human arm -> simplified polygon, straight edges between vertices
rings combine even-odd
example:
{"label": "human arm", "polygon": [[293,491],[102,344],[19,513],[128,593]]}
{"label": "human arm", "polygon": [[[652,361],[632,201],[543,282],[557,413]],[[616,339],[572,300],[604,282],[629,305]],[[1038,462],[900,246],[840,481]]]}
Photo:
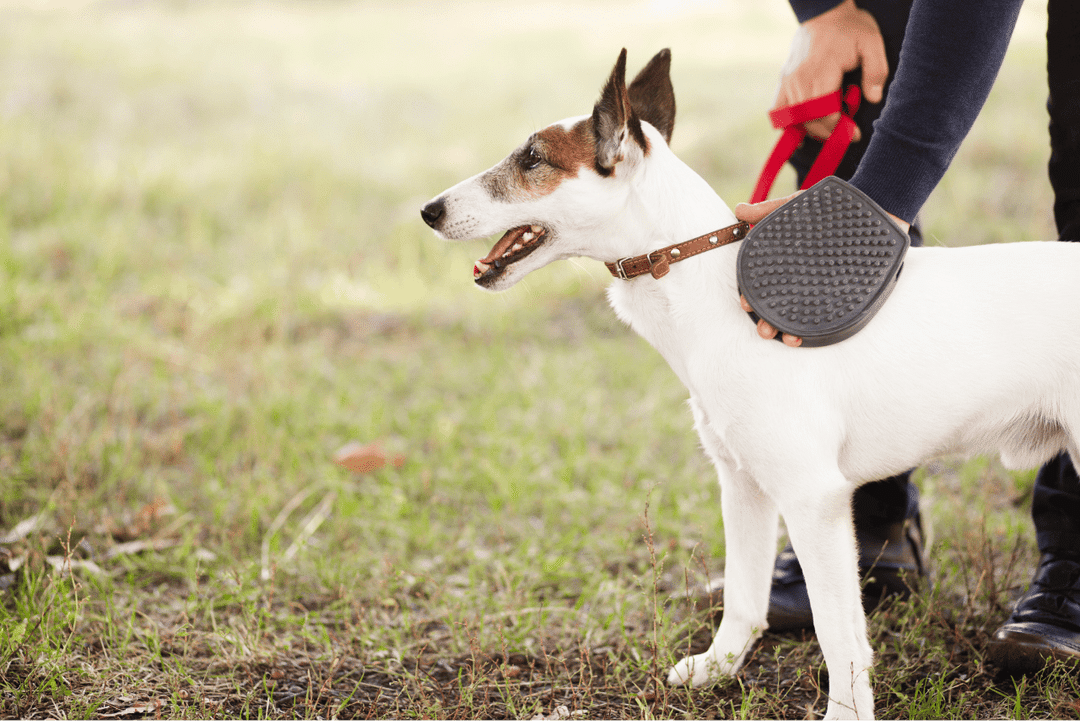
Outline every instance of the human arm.
{"label": "human arm", "polygon": [[[1023,0],[918,0],[913,4],[900,59],[890,91],[890,100],[876,124],[874,134],[851,182],[906,226],[915,216],[941,178],[985,102],[1001,64]],[[752,205],[742,204],[736,207],[736,216],[751,223],[763,217],[784,200]],[[770,339],[776,335],[774,328],[759,325],[759,334]],[[791,336],[791,344],[799,340]]]}
{"label": "human arm", "polygon": [[913,4],[898,66],[891,86],[889,102],[874,127],[873,136],[851,182],[889,212],[905,220],[912,221],[948,167],[983,106],[1002,63],[1023,0],[918,0]]}
{"label": "human arm", "polygon": [[[875,125],[873,137],[850,182],[894,215],[911,222],[944,173],[985,102],[1002,63],[1023,0],[914,0],[887,103]],[[825,20],[830,13],[845,12],[852,0],[789,0],[799,19],[832,4],[831,9],[809,18],[801,25]]]}

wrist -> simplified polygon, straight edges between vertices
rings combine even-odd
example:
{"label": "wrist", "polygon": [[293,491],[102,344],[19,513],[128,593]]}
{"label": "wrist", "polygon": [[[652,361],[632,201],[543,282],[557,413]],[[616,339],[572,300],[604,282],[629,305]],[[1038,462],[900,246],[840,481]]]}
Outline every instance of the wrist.
{"label": "wrist", "polygon": [[834,30],[849,27],[861,10],[855,5],[855,0],[840,0],[824,11],[806,20],[803,25],[812,30],[819,28]]}

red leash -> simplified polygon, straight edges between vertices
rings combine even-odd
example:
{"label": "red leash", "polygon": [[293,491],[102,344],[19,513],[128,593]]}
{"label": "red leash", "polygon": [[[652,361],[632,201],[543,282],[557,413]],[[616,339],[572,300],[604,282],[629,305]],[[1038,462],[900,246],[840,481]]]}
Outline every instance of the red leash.
{"label": "red leash", "polygon": [[861,99],[859,86],[851,85],[842,96],[840,89],[829,95],[812,99],[796,105],[787,106],[771,111],[769,115],[773,126],[778,129],[783,129],[783,133],[763,169],[750,199],[750,203],[757,203],[766,199],[776,177],[783,165],[792,155],[806,136],[805,123],[837,112],[841,114],[838,124],[827,140],[802,185],[801,190],[810,187],[836,170],[852,140],[856,126],[853,117],[857,110]]}

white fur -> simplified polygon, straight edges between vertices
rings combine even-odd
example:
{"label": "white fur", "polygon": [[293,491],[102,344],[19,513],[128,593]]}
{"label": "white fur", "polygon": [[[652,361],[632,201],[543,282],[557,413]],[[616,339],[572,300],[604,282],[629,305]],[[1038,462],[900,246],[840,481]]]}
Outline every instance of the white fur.
{"label": "white fur", "polygon": [[[754,641],[764,632],[779,515],[783,516],[806,576],[818,638],[831,676],[827,718],[872,718],[871,655],[862,611],[850,501],[856,486],[906,470],[940,453],[1000,453],[1007,464],[1030,468],[1065,448],[1076,458],[1080,405],[1080,245],[1047,241],[962,248],[911,248],[893,294],[873,320],[851,339],[823,348],[793,348],[761,338],[739,303],[735,272],[738,242],[673,265],[660,281],[648,275],[611,284],[608,297],[617,314],[661,353],[689,391],[695,426],[719,476],[727,547],[724,615],[709,651],[680,661],[669,673],[669,683],[701,685],[738,670]],[[623,159],[608,178],[586,169],[541,199],[519,204],[492,201],[473,178],[440,195],[450,217],[439,233],[449,239],[477,238],[525,223],[540,223],[553,232],[548,244],[508,270],[495,288],[507,288],[530,271],[556,259],[579,255],[606,261],[643,253],[735,223],[734,214],[703,180],[675,156],[653,126],[643,124],[651,148],[647,154],[627,139]]]}

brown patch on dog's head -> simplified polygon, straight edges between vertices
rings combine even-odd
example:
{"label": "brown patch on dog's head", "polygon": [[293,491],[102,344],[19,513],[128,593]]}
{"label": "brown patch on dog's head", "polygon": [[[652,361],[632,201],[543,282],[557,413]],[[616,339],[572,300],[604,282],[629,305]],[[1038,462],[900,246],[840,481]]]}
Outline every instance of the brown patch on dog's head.
{"label": "brown patch on dog's head", "polygon": [[584,118],[569,128],[556,124],[537,132],[501,163],[490,171],[484,181],[487,188],[494,198],[511,202],[544,196],[554,191],[563,181],[576,177],[583,167],[592,167],[596,156],[594,135],[591,118]]}
{"label": "brown patch on dog's head", "polygon": [[578,176],[582,168],[588,168],[602,176],[609,176],[624,156],[629,142],[635,144],[642,154],[649,155],[650,145],[640,121],[651,123],[668,142],[672,133],[675,114],[675,99],[670,77],[671,53],[666,49],[658,53],[638,74],[628,88],[625,82],[626,50],[621,53],[591,116],[580,119],[571,125],[555,124],[535,133],[518,149],[484,175],[481,182],[495,200],[518,202],[549,195],[564,181]]}
{"label": "brown patch on dog's head", "polygon": [[552,125],[536,135],[542,154],[549,165],[558,172],[570,177],[576,176],[582,168],[592,167],[596,156],[595,137],[592,128],[592,118],[587,118],[579,121],[568,129],[559,125]]}

